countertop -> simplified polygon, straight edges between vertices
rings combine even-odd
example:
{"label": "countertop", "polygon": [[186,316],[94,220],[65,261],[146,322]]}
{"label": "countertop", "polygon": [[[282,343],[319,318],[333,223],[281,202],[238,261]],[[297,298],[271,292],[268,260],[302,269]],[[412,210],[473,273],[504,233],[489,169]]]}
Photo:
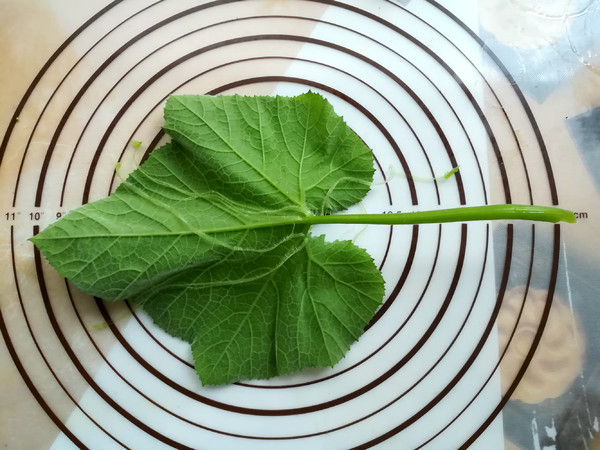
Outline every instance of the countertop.
{"label": "countertop", "polygon": [[[5,0],[0,3],[0,96],[0,241],[2,268],[0,275],[0,445],[4,448],[123,448],[292,449],[375,448],[600,449],[600,245],[600,0],[469,0],[465,2],[424,0],[220,0],[27,1]],[[510,222],[381,227],[327,227],[316,229],[332,239],[349,239],[370,252],[386,279],[385,303],[363,335],[337,366],[264,381],[249,380],[227,386],[203,387],[195,374],[188,344],[166,334],[137,306],[129,302],[108,303],[82,293],[51,268],[27,238],[81,204],[105,197],[166,138],[161,130],[163,101],[172,93],[293,95],[310,90],[321,92],[375,153],[376,173],[372,190],[356,210],[371,212],[408,211],[467,205],[516,203],[560,206],[576,213],[577,224]],[[451,177],[442,176],[456,166],[460,169]]]}

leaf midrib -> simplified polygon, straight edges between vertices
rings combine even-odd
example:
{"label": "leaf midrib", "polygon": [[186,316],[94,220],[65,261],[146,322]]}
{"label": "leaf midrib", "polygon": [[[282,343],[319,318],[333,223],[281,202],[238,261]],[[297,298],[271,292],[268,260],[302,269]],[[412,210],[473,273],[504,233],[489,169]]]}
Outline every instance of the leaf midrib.
{"label": "leaf midrib", "polygon": [[300,225],[308,223],[303,219],[292,219],[279,222],[260,223],[251,225],[242,225],[237,227],[219,228],[208,230],[195,230],[176,232],[144,233],[126,234],[119,234],[115,233],[103,234],[53,236],[46,238],[42,236],[37,236],[31,239],[37,241],[50,240],[48,241],[61,240],[86,239],[97,238],[123,238],[158,237],[171,237],[190,236],[202,234],[215,234],[240,231],[295,225]]}

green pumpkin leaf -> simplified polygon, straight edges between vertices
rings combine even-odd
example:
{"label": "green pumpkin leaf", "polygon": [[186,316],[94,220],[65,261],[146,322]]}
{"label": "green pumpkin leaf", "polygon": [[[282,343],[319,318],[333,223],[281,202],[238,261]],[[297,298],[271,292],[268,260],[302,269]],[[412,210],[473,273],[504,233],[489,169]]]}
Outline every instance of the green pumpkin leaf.
{"label": "green pumpkin leaf", "polygon": [[392,214],[331,215],[360,201],[368,191],[374,174],[372,153],[322,96],[310,92],[297,97],[171,96],[165,108],[165,129],[173,141],[155,151],[110,197],[77,208],[31,239],[57,271],[85,292],[112,302],[127,298],[141,305],[162,329],[191,343],[196,369],[203,384],[221,384],[248,378],[267,378],[311,367],[334,366],[358,338],[383,299],[385,282],[367,252],[346,241],[328,242],[309,233],[311,225],[322,223],[405,224],[479,220],[514,219],[575,222],[574,213],[551,207],[524,205],[494,205]]}
{"label": "green pumpkin leaf", "polygon": [[359,336],[381,302],[385,288],[382,277],[367,252],[346,241],[329,242],[309,234],[311,220],[316,216],[343,210],[361,200],[370,188],[374,171],[372,153],[335,112],[330,104],[319,94],[309,93],[296,97],[172,96],[165,107],[165,129],[173,141],[158,149],[107,198],[77,208],[31,239],[57,271],[85,292],[112,301],[127,298],[141,305],[162,329],[191,343],[196,369],[203,384],[220,384],[248,378],[267,378],[308,368],[334,366]]}

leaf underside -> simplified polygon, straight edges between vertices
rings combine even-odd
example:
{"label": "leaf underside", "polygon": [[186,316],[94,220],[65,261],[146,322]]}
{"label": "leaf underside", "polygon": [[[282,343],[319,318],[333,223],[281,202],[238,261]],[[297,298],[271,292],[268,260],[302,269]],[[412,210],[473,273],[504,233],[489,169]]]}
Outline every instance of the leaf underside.
{"label": "leaf underside", "polygon": [[203,384],[221,384],[243,379],[261,379],[294,372],[304,368],[334,366],[362,332],[383,298],[383,278],[366,251],[347,241],[326,242],[323,237],[313,237],[302,220],[311,215],[338,212],[360,201],[369,190],[374,171],[372,153],[322,96],[310,92],[296,97],[171,96],[165,106],[165,129],[173,141],[153,152],[147,161],[129,176],[110,197],[77,208],[31,239],[57,271],[85,292],[112,301],[127,298],[141,305],[159,326],[169,333],[190,342],[197,372]]}

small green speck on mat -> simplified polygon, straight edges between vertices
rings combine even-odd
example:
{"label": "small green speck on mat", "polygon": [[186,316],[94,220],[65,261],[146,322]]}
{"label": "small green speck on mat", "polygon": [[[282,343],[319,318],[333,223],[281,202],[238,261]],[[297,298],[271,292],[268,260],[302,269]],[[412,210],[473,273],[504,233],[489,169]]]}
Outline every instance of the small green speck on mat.
{"label": "small green speck on mat", "polygon": [[443,175],[443,179],[449,179],[459,171],[459,166],[457,166],[453,168],[445,174]]}
{"label": "small green speck on mat", "polygon": [[94,331],[100,331],[108,328],[109,326],[107,322],[101,322],[91,326],[90,329]]}
{"label": "small green speck on mat", "polygon": [[121,173],[121,169],[122,165],[121,162],[117,162],[115,165],[115,172],[118,178],[122,181],[123,181],[123,178]]}

